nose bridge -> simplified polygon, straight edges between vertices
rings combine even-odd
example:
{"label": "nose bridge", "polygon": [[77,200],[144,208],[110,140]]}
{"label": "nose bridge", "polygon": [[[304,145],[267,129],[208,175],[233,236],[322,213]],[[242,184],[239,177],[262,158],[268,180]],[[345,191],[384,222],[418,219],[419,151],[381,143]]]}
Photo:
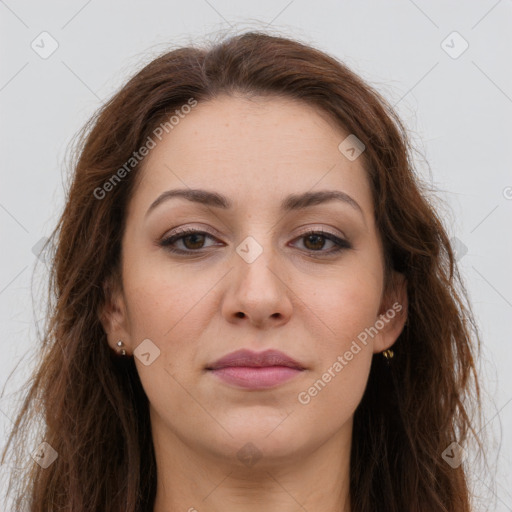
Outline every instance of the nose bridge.
{"label": "nose bridge", "polygon": [[273,318],[287,319],[291,312],[291,304],[288,289],[285,285],[277,252],[273,246],[273,236],[263,226],[260,230],[254,231],[239,243],[234,254],[234,270],[232,274],[233,283],[228,297],[225,303],[225,312],[231,319],[236,318],[247,317],[255,324],[262,325],[267,321]]}
{"label": "nose bridge", "polygon": [[237,226],[238,234],[246,237],[241,240],[236,248],[237,253],[243,261],[249,265],[257,261],[265,260],[269,266],[274,258],[276,252],[274,247],[275,237],[275,228],[279,221],[275,216],[271,202],[258,202],[250,200],[246,205],[240,205],[241,211],[237,221]]}
{"label": "nose bridge", "polygon": [[236,248],[238,262],[239,272],[237,272],[239,279],[243,279],[246,283],[251,285],[251,288],[255,286],[265,288],[269,291],[275,292],[274,288],[280,289],[279,280],[276,267],[278,267],[277,260],[272,238],[270,234],[263,229],[256,233],[247,236]]}

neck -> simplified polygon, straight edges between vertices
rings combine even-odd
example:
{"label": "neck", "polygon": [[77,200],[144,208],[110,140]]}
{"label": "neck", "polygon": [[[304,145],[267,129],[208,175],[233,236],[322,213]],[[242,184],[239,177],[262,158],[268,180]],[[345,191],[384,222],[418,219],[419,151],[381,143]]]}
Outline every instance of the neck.
{"label": "neck", "polygon": [[[321,445],[278,459],[261,453],[254,445],[248,445],[241,452],[249,455],[242,462],[237,455],[237,450],[230,450],[235,456],[227,457],[213,450],[199,450],[197,446],[191,446],[164,427],[157,416],[152,415],[152,427],[158,477],[156,498],[153,512],[173,512],[177,511],[198,512],[261,512],[296,512],[301,509],[310,512],[350,512],[349,488],[350,450],[352,430],[352,420]],[[252,460],[250,454],[257,454]]]}

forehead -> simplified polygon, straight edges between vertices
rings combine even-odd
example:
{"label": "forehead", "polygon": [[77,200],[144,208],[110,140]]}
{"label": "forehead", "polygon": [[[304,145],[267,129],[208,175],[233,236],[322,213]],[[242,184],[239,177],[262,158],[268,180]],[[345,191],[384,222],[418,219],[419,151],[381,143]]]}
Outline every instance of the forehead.
{"label": "forehead", "polygon": [[339,151],[338,146],[349,134],[340,127],[324,112],[306,103],[282,97],[250,97],[225,95],[197,105],[156,142],[155,146],[145,158],[133,200],[135,208],[147,208],[158,194],[172,188],[207,188],[221,193],[232,199],[234,209],[241,210],[248,206],[247,199],[269,209],[280,206],[283,197],[293,193],[329,189],[340,190],[350,195],[365,209],[371,209],[371,194],[362,158],[351,161]]}

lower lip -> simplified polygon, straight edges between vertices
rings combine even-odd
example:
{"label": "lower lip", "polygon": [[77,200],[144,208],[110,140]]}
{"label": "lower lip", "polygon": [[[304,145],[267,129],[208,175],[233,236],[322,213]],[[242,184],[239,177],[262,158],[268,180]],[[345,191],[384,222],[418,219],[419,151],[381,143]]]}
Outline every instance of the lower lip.
{"label": "lower lip", "polygon": [[273,366],[269,367],[227,367],[215,370],[209,370],[223,381],[247,389],[263,389],[270,388],[283,383],[291,379],[303,371],[296,368],[292,368],[283,366]]}

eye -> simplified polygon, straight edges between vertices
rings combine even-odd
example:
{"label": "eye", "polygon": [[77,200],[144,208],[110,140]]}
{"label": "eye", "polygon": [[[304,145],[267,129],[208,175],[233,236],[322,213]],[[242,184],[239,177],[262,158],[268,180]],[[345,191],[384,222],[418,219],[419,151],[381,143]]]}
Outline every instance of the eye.
{"label": "eye", "polygon": [[[349,242],[331,233],[320,230],[311,230],[301,234],[296,240],[304,240],[303,244],[308,252],[315,253],[320,253],[319,256],[327,256],[334,253],[337,253],[345,249],[349,249],[352,247]],[[333,244],[333,248],[330,251],[322,250],[325,246],[325,240],[327,240]]]}
{"label": "eye", "polygon": [[[186,228],[160,241],[159,245],[172,253],[183,254],[199,253],[201,249],[204,249],[204,245],[206,238],[215,239],[214,236],[206,232],[191,228]],[[331,233],[320,230],[309,230],[294,240],[304,240],[305,250],[310,253],[319,253],[318,256],[326,256],[352,247],[349,242]],[[329,251],[323,250],[327,241],[334,245]],[[174,247],[177,242],[183,243],[184,249]]]}
{"label": "eye", "polygon": [[[213,239],[213,236],[206,232],[190,228],[191,229],[183,229],[169,237],[162,240],[159,244],[161,246],[172,253],[185,254],[193,252],[198,252],[198,250],[203,248],[204,241],[207,237]],[[182,242],[185,247],[185,251],[172,246],[177,242]]]}

